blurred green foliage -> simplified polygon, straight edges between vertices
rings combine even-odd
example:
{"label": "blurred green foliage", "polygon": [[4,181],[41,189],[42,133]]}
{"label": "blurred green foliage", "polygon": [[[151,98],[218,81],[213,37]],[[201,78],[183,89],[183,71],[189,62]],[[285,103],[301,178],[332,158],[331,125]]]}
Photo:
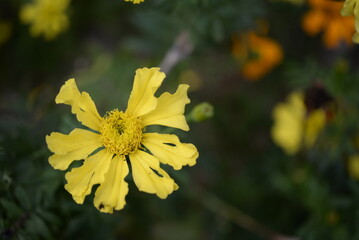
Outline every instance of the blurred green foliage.
{"label": "blurred green foliage", "polygon": [[[25,0],[1,0],[0,5],[0,21],[7,21],[11,26],[10,37],[0,47],[0,239],[154,239],[158,240],[193,239],[262,239],[257,232],[240,225],[208,207],[208,196],[216,196],[231,206],[240,210],[273,231],[302,239],[359,239],[359,182],[348,174],[347,158],[358,153],[359,147],[355,142],[359,132],[359,96],[358,47],[341,44],[337,49],[327,50],[319,37],[308,37],[301,28],[301,18],[308,8],[306,5],[293,5],[284,1],[246,0],[146,0],[138,6],[119,0],[72,0],[68,12],[70,23],[68,30],[52,41],[30,35],[28,27],[19,21],[20,7],[29,2]],[[185,142],[193,142],[201,153],[196,166],[178,172],[166,169],[180,185],[180,189],[164,200],[139,192],[130,180],[126,208],[111,215],[101,213],[92,206],[92,197],[87,197],[83,205],[77,205],[63,187],[65,183],[64,172],[53,170],[46,160],[50,154],[45,143],[45,135],[55,131],[67,133],[79,124],[66,106],[55,105],[54,100],[59,88],[68,78],[75,77],[81,89],[90,93],[102,115],[108,109],[125,107],[136,68],[158,66],[179,35],[184,31],[188,32],[194,50],[167,73],[166,88],[173,93],[173,87],[184,80],[194,87],[190,95],[192,102],[187,108],[187,113],[204,100],[214,106],[214,117],[202,123],[190,122],[190,133],[177,132]],[[292,91],[308,89],[318,84],[333,98],[333,119],[328,122],[313,148],[305,149],[293,156],[288,156],[271,141],[272,108]],[[239,74],[239,67],[231,52],[233,37],[244,32],[257,30],[259,18],[269,23],[269,36],[281,44],[285,58],[281,65],[256,82],[249,82]],[[194,79],[183,77],[190,70]]]}

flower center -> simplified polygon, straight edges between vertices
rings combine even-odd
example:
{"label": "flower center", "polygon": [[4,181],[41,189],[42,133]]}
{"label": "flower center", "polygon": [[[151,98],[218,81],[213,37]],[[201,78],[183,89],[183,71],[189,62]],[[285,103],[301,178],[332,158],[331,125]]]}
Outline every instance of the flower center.
{"label": "flower center", "polygon": [[137,150],[140,146],[142,138],[143,126],[141,119],[125,112],[119,111],[116,109],[106,113],[105,117],[101,124],[100,128],[101,138],[102,144],[112,153],[119,155],[127,155]]}

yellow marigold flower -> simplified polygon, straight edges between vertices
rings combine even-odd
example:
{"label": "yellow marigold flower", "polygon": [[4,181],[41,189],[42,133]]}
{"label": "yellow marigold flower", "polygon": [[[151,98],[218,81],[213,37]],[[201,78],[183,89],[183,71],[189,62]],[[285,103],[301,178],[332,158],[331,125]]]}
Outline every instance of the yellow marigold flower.
{"label": "yellow marigold flower", "polygon": [[350,176],[355,179],[359,179],[359,155],[352,155],[348,160],[348,171]]}
{"label": "yellow marigold flower", "polygon": [[145,131],[147,126],[154,125],[161,125],[181,129],[185,131],[189,130],[184,114],[185,105],[190,102],[187,96],[188,85],[181,84],[173,95],[167,92],[156,98],[154,94],[160,86],[166,75],[157,68],[143,68],[136,71],[133,87],[126,111],[120,111],[115,109],[106,113],[104,117],[100,116],[94,103],[87,92],[79,92],[74,79],[68,80],[62,87],[55,100],[57,104],[63,103],[71,106],[72,113],[76,115],[79,121],[91,130],[76,128],[68,135],[56,132],[51,133],[46,139],[48,147],[54,154],[48,160],[54,169],[66,170],[73,161],[84,159],[83,165],[73,169],[65,175],[67,182],[65,188],[78,204],[82,204],[86,196],[91,193],[93,185],[99,184],[94,196],[94,205],[102,212],[112,213],[114,209],[119,210],[125,206],[125,197],[128,192],[128,186],[125,179],[129,172],[128,162],[131,164],[133,179],[139,190],[156,195],[164,199],[179,187],[170,176],[160,167],[160,163],[169,165],[177,171],[186,165],[193,166],[198,158],[198,151],[194,145],[186,143],[181,143],[178,137],[172,134],[162,134]]}
{"label": "yellow marigold flower", "polygon": [[307,117],[303,93],[299,92],[295,92],[290,95],[285,103],[280,103],[275,106],[273,113],[274,124],[271,130],[272,140],[279,146],[289,155],[297,154],[303,143],[307,148],[312,147],[319,133],[326,123],[326,115],[323,109],[314,110]]}
{"label": "yellow marigold flower", "polygon": [[283,58],[282,49],[279,44],[275,41],[267,37],[262,37],[258,36],[254,33],[250,33],[240,38],[235,40],[233,46],[232,52],[234,56],[239,60],[242,65],[241,68],[241,74],[246,78],[250,80],[257,80],[265,75],[281,62]]}
{"label": "yellow marigold flower", "polygon": [[354,34],[354,22],[352,18],[343,18],[340,14],[340,10],[342,6],[341,2],[330,1],[326,0],[307,0],[310,7],[310,11],[304,15],[302,22],[302,26],[307,34],[313,36],[323,32],[323,41],[326,47],[330,48],[334,48],[338,46],[341,42],[351,43],[353,32]]}
{"label": "yellow marigold flower", "polygon": [[30,4],[23,6],[20,12],[20,18],[23,23],[27,24],[31,24],[30,31],[32,36],[36,37],[42,34],[46,40],[50,40],[54,39],[57,35],[66,30],[69,24],[68,18],[65,12],[68,7],[70,0],[34,0],[34,2]]}
{"label": "yellow marigold flower", "polygon": [[355,24],[356,34],[355,32],[352,39],[354,43],[359,43],[359,1],[357,0],[346,0],[340,13],[341,13],[342,16],[354,16],[355,18]]}
{"label": "yellow marigold flower", "polygon": [[127,2],[133,2],[133,4],[138,4],[145,1],[143,0],[124,0]]}

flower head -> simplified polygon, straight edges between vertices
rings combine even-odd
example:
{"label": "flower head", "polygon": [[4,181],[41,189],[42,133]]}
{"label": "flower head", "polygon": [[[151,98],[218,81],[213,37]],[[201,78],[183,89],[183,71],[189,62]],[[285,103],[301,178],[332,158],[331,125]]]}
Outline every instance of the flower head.
{"label": "flower head", "polygon": [[51,133],[46,139],[48,147],[54,154],[48,160],[54,169],[66,170],[73,161],[84,159],[83,165],[73,169],[65,175],[67,182],[65,188],[78,204],[82,204],[86,196],[91,193],[93,185],[100,184],[95,193],[94,204],[100,211],[109,213],[123,208],[125,204],[125,197],[128,192],[128,186],[125,179],[129,172],[129,163],[131,166],[133,179],[140,191],[154,194],[163,199],[179,188],[170,176],[160,167],[160,163],[169,165],[177,171],[186,165],[193,166],[198,156],[198,151],[194,145],[186,143],[181,143],[177,136],[173,134],[162,134],[150,132],[146,132],[146,127],[152,125],[161,125],[180,129],[185,131],[189,130],[184,114],[185,105],[190,102],[187,96],[188,85],[181,84],[173,95],[166,92],[158,97],[153,96],[165,77],[164,73],[160,72],[158,68],[143,68],[137,70],[132,91],[128,103],[127,109],[123,112],[117,109],[107,112],[102,118],[98,113],[96,106],[87,92],[79,92],[74,79],[68,80],[62,87],[55,100],[57,104],[61,103],[71,105],[71,111],[83,125],[92,130],[76,128],[68,135],[56,132]]}
{"label": "flower head", "polygon": [[342,4],[341,2],[330,1],[326,0],[308,0],[310,7],[310,11],[304,15],[302,23],[303,28],[307,34],[313,36],[323,32],[323,41],[326,47],[331,48],[335,48],[342,42],[349,44],[351,43],[352,35],[354,31],[354,22],[352,18],[344,18],[340,15],[340,11]]}
{"label": "flower head", "polygon": [[238,39],[235,39],[232,51],[235,58],[237,58],[242,65],[241,68],[241,72],[244,77],[250,80],[257,80],[265,75],[281,62],[283,58],[282,50],[279,44],[275,41],[267,37],[261,37],[252,32],[245,35]]}
{"label": "flower head", "polygon": [[354,16],[355,20],[355,24],[356,34],[355,32],[352,39],[354,43],[359,43],[359,0],[345,0],[343,7],[340,12],[342,16]]}
{"label": "flower head", "polygon": [[67,29],[69,23],[68,18],[65,12],[68,7],[70,0],[34,0],[34,2],[30,4],[23,6],[20,12],[20,18],[23,23],[27,24],[31,24],[30,31],[33,36],[36,37],[42,34],[46,40],[52,40],[59,34]]}
{"label": "flower head", "polygon": [[326,112],[322,109],[317,109],[311,112],[307,115],[306,107],[304,103],[304,97],[302,92],[295,92],[290,95],[285,103],[280,103],[275,106],[273,113],[274,125],[273,125],[271,134],[274,142],[284,150],[288,155],[292,155],[298,152],[302,145],[309,147],[313,146],[319,133],[326,123]]}

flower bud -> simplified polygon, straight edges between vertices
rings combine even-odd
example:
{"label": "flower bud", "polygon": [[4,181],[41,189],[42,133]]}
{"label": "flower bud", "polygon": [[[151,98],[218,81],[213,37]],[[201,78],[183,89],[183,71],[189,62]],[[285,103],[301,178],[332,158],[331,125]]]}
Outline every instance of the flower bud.
{"label": "flower bud", "polygon": [[214,109],[212,105],[210,103],[206,102],[202,102],[194,107],[190,113],[189,117],[189,121],[197,122],[201,122],[206,120],[210,118],[214,115]]}

